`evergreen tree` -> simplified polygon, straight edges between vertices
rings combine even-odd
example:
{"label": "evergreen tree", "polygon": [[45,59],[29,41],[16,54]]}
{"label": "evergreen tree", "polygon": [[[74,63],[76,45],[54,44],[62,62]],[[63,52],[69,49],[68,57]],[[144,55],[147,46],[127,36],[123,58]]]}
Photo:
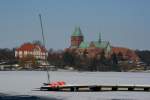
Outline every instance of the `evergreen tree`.
{"label": "evergreen tree", "polygon": [[73,54],[72,54],[68,52],[64,52],[63,56],[63,60],[66,65],[68,65],[73,66],[74,64],[74,58]]}
{"label": "evergreen tree", "polygon": [[118,64],[118,62],[117,55],[114,53],[113,52],[111,59],[112,57],[112,70],[116,71],[120,71],[121,70]]}

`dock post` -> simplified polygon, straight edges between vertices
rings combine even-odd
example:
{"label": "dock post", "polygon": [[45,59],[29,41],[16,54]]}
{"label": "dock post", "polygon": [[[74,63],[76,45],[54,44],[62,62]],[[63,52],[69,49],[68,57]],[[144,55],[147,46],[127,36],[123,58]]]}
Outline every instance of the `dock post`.
{"label": "dock post", "polygon": [[72,87],[71,86],[70,91],[74,91],[74,87]]}
{"label": "dock post", "polygon": [[134,89],[134,87],[128,87],[128,91],[133,91]]}
{"label": "dock post", "polygon": [[99,86],[91,86],[93,87],[89,87],[90,91],[100,91],[101,89],[101,87]]}
{"label": "dock post", "polygon": [[144,91],[149,91],[150,89],[148,88],[144,88]]}
{"label": "dock post", "polygon": [[117,88],[119,87],[115,86],[113,88],[112,86],[112,91],[117,91],[119,89]]}
{"label": "dock post", "polygon": [[73,91],[71,92],[75,91],[74,92],[77,91],[78,91],[79,88],[77,87],[70,87],[70,91]]}

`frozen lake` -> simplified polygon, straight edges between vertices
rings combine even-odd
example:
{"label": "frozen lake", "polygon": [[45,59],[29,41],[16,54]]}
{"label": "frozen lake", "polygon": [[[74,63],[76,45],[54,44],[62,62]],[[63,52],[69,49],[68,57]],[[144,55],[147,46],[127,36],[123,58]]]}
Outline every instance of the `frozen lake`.
{"label": "frozen lake", "polygon": [[[150,100],[150,92],[129,92],[125,91],[117,92],[90,92],[62,92],[36,91],[32,91],[33,89],[38,88],[43,84],[41,83],[47,82],[46,72],[40,71],[0,71],[0,98],[3,94],[1,93],[12,95],[10,96],[23,95],[31,96],[31,98],[27,100],[38,100],[37,96],[38,97],[44,97],[44,99],[42,100],[46,100],[47,97],[48,99],[49,100]],[[50,72],[50,75],[51,81],[64,81],[69,84],[87,84],[85,85],[92,84],[116,84],[114,85],[121,84],[149,84],[150,86],[150,73],[139,73],[119,72],[67,72],[64,71],[60,72]]]}

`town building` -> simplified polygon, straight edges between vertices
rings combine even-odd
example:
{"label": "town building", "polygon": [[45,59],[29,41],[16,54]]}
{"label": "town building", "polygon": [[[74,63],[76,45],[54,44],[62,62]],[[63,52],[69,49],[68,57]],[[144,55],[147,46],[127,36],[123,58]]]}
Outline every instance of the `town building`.
{"label": "town building", "polygon": [[28,65],[25,65],[30,67],[33,63],[35,63],[35,60],[39,65],[43,65],[47,63],[45,62],[48,56],[48,53],[46,49],[42,46],[35,44],[30,43],[26,43],[22,45],[18,48],[17,48],[15,52],[15,56],[18,60],[23,61]]}

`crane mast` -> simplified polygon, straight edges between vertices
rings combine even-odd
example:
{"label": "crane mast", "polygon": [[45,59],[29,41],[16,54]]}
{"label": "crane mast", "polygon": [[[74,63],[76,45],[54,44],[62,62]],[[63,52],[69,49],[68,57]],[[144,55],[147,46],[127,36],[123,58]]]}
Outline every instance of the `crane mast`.
{"label": "crane mast", "polygon": [[[40,23],[42,36],[43,44],[44,48],[46,48],[45,45],[45,40],[43,28],[42,19],[41,14],[39,14]],[[47,65],[44,67],[46,67],[47,77],[47,82],[50,83],[50,75],[49,74]],[[45,55],[45,63],[47,63],[47,55]]]}

